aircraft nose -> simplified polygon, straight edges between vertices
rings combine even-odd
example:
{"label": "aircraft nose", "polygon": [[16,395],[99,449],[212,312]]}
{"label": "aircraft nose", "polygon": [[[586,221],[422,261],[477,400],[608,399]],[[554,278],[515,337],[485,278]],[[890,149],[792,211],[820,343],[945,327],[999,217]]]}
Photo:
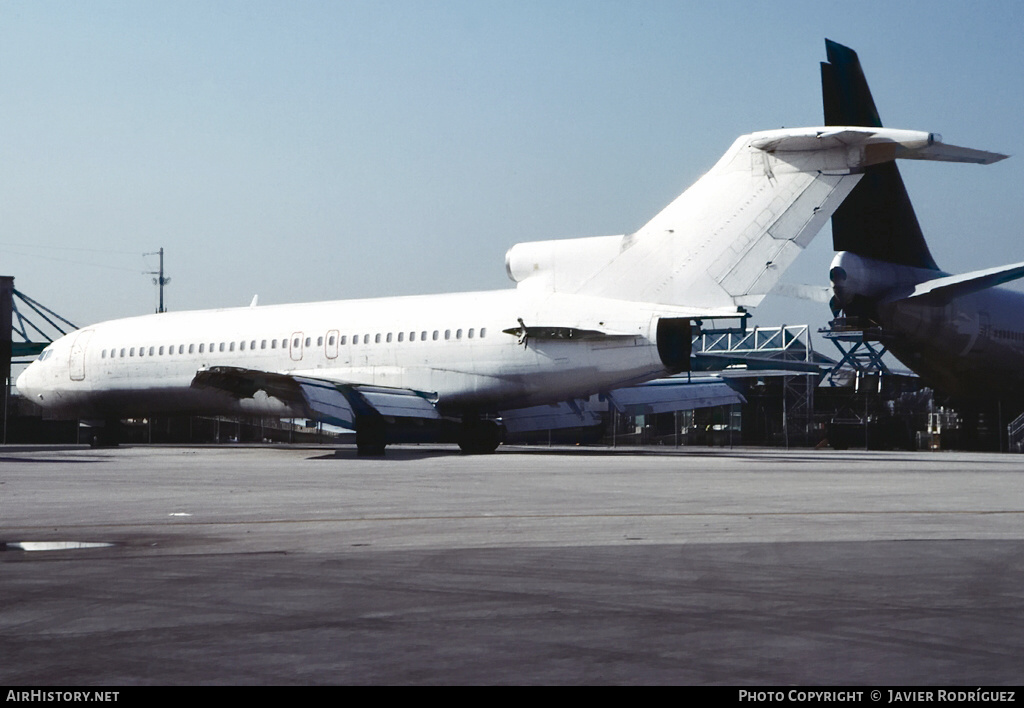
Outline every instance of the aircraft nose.
{"label": "aircraft nose", "polygon": [[37,380],[38,368],[37,362],[33,362],[19,375],[15,382],[15,385],[19,392],[27,399],[35,400],[39,388],[33,383]]}

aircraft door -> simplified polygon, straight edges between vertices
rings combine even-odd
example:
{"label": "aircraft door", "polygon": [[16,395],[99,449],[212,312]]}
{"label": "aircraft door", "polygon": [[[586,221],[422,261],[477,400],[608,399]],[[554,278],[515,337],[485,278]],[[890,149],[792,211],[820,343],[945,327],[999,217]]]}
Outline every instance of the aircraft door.
{"label": "aircraft door", "polygon": [[70,352],[69,367],[70,379],[73,381],[81,381],[85,379],[86,373],[86,350],[88,343],[94,334],[94,330],[81,330],[73,341]]}
{"label": "aircraft door", "polygon": [[980,354],[986,351],[991,341],[991,316],[989,312],[978,311],[978,329],[973,348],[974,354]]}
{"label": "aircraft door", "polygon": [[289,349],[291,361],[300,361],[303,356],[303,332],[293,332],[289,341]]}

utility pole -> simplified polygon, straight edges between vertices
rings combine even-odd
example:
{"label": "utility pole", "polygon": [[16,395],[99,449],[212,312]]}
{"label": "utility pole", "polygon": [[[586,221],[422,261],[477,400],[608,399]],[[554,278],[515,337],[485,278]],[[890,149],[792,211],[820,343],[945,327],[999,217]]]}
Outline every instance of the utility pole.
{"label": "utility pole", "polygon": [[154,272],[149,272],[148,274],[159,276],[152,281],[159,286],[159,305],[156,313],[162,313],[166,311],[164,305],[164,286],[170,282],[170,278],[164,276],[164,250],[162,246],[157,252],[143,254],[146,255],[159,255],[159,270]]}

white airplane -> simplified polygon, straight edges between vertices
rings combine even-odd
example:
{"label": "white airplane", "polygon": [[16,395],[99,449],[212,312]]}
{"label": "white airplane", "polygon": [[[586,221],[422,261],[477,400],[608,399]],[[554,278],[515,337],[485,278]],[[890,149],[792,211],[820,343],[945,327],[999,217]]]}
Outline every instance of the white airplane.
{"label": "white airplane", "polygon": [[[1024,262],[956,275],[940,270],[928,249],[896,164],[868,166],[863,180],[833,216],[833,237],[836,254],[829,271],[834,295],[831,305],[834,315],[844,314],[848,326],[875,328],[878,337],[896,357],[935,388],[962,398],[1024,402],[1024,294],[995,286],[1024,277]],[[880,128],[882,124],[855,51],[827,41],[828,62],[821,65],[826,122]]]}
{"label": "white airplane", "polygon": [[865,169],[900,158],[988,163],[1004,156],[942,144],[931,132],[850,126],[771,130],[740,136],[710,171],[636,232],[623,235],[517,244],[506,253],[506,268],[516,287],[510,290],[156,314],[99,323],[54,341],[17,379],[18,390],[44,408],[108,422],[110,430],[121,417],[174,413],[210,413],[312,418],[354,429],[359,454],[382,454],[386,443],[425,435],[457,441],[465,452],[493,452],[504,432],[584,426],[598,422],[584,399],[604,392],[619,409],[653,412],[694,407],[694,399],[723,400],[722,389],[686,388],[685,382],[654,380],[689,369],[691,336],[704,320],[746,318],[860,180]]}

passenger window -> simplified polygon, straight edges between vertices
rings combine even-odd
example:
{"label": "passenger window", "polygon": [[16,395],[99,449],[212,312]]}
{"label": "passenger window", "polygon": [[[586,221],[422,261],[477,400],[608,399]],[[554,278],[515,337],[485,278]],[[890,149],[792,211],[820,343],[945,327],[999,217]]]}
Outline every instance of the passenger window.
{"label": "passenger window", "polygon": [[[241,341],[239,345],[240,351],[244,351],[245,349],[245,341]],[[233,349],[233,342],[232,344],[232,351]]]}
{"label": "passenger window", "polygon": [[415,331],[413,331],[409,333],[409,341],[411,342],[416,341],[416,335]]}
{"label": "passenger window", "polygon": [[404,341],[404,332],[399,332],[398,335],[398,342],[400,342],[400,343]]}
{"label": "passenger window", "polygon": [[369,342],[369,334],[365,334],[367,335],[363,335],[363,344],[368,344]]}
{"label": "passenger window", "polygon": [[164,347],[162,346],[160,346],[158,352],[160,356],[164,355]]}
{"label": "passenger window", "polygon": [[342,345],[346,345],[347,340],[347,336],[346,335],[342,335],[340,339],[340,344]]}
{"label": "passenger window", "polygon": [[251,350],[255,350],[256,346],[256,340],[251,340],[250,344],[250,348]]}
{"label": "passenger window", "polygon": [[472,339],[474,336],[474,329],[472,328],[470,328],[467,334],[469,339]]}
{"label": "passenger window", "polygon": [[298,349],[300,345],[300,338],[294,338],[293,343],[293,348]]}
{"label": "passenger window", "polygon": [[451,331],[449,330],[445,330],[444,336],[445,340],[450,340],[451,335]]}
{"label": "passenger window", "polygon": [[311,337],[306,337],[305,340],[305,347],[310,347],[311,343]]}
{"label": "passenger window", "polygon": [[221,342],[219,345],[219,350],[220,352],[224,352],[225,350],[225,343]]}
{"label": "passenger window", "polygon": [[484,338],[486,335],[486,328],[481,328],[480,331],[480,335],[479,333],[480,338]]}
{"label": "passenger window", "polygon": [[391,343],[392,341],[392,333],[387,333],[386,337],[386,341],[387,343]]}
{"label": "passenger window", "polygon": [[381,334],[379,333],[378,332],[375,336],[375,343],[378,344],[381,342]]}
{"label": "passenger window", "polygon": [[135,355],[135,349],[133,346],[130,350],[129,355],[130,357],[134,357]]}
{"label": "passenger window", "polygon": [[436,342],[439,338],[439,332],[438,330],[434,330],[432,335],[432,339]]}
{"label": "passenger window", "polygon": [[457,329],[456,334],[456,339],[461,339],[462,337],[462,329]]}
{"label": "passenger window", "polygon": [[334,346],[335,344],[335,336],[331,335],[328,340],[328,345],[330,346]]}
{"label": "passenger window", "polygon": [[193,354],[195,345],[194,344],[190,344],[188,348],[188,352],[189,354]]}
{"label": "passenger window", "polygon": [[260,349],[264,351],[267,347],[267,340],[263,339],[262,341],[261,339]]}

